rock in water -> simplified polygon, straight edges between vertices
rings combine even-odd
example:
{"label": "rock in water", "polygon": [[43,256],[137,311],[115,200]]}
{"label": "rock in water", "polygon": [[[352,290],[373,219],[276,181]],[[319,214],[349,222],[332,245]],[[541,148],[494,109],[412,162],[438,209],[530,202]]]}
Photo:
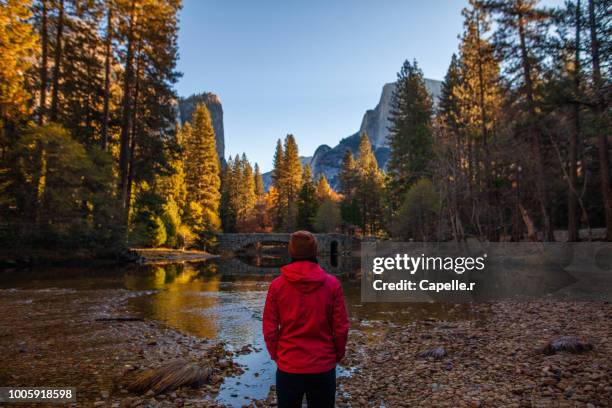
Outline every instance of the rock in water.
{"label": "rock in water", "polygon": [[572,353],[579,353],[592,350],[594,346],[590,342],[582,340],[576,337],[570,336],[563,336],[556,339],[552,340],[543,347],[541,348],[541,352],[547,355],[551,355],[557,352],[562,351],[566,351]]}

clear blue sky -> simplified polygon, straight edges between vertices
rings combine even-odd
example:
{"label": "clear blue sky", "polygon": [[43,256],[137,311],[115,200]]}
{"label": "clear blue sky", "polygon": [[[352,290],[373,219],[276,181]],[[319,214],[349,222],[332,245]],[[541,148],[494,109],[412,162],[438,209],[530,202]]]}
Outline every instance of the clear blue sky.
{"label": "clear blue sky", "polygon": [[403,60],[416,58],[427,78],[442,79],[452,54],[457,48],[457,36],[462,30],[461,10],[467,2],[460,0],[278,0],[185,0],[180,17],[179,50],[180,56],[178,68],[184,74],[177,85],[178,95],[183,96],[208,91],[216,93],[222,101],[224,112],[226,155],[245,152],[251,161],[259,163],[263,171],[270,170],[276,140],[291,132],[295,135],[301,155],[311,155],[320,144],[335,145],[340,139],[358,131],[364,111],[376,106],[383,84],[394,81]]}

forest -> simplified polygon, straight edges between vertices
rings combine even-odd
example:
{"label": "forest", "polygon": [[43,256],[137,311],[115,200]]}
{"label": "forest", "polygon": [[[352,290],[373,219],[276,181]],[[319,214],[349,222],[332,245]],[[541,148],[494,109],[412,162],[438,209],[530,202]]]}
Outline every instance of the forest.
{"label": "forest", "polygon": [[462,14],[464,23],[458,46],[449,63],[440,100],[435,104],[424,85],[423,73],[416,60],[407,59],[399,69],[392,101],[388,167],[379,168],[367,135],[363,134],[356,154],[347,149],[341,169],[339,191],[333,191],[323,174],[313,175],[310,167],[301,163],[296,138],[291,134],[277,141],[271,187],[265,190],[260,168],[244,154],[226,159],[217,156],[210,113],[204,104],[197,105],[190,123],[177,123],[178,31],[181,0],[0,0],[0,242],[7,248],[87,248],[110,253],[129,246],[211,248],[219,232],[291,231],[301,229],[421,241],[480,239],[490,241],[612,240],[612,185],[610,179],[610,82],[612,65],[611,14],[606,0],[573,0],[555,8],[545,8],[536,0],[469,0]]}

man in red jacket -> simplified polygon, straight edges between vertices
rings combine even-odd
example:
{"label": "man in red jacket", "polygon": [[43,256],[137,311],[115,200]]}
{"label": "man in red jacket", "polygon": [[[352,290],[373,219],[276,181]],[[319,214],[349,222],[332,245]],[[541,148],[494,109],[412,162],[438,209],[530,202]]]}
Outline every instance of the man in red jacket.
{"label": "man in red jacket", "polygon": [[263,317],[263,332],[268,351],[277,365],[276,388],[279,408],[300,407],[305,393],[309,406],[318,408],[335,407],[335,365],[344,357],[349,325],[342,287],[337,278],[326,273],[317,263],[317,239],[308,231],[298,231],[291,235],[289,246],[290,263],[281,268],[281,275],[271,282],[268,292]]}

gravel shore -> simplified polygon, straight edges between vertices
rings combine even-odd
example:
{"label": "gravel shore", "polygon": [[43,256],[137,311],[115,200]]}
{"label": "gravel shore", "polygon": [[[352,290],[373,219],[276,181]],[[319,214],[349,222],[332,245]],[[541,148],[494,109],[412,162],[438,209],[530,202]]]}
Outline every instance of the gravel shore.
{"label": "gravel shore", "polygon": [[[142,320],[120,321],[99,319],[125,318],[128,313],[126,306],[128,298],[142,293],[119,290],[72,290],[68,289],[14,290],[0,290],[0,385],[5,386],[42,386],[77,387],[77,407],[217,407],[214,398],[225,376],[241,373],[242,369],[232,363],[233,353],[226,350],[223,344],[208,341],[180,333],[153,321]],[[177,358],[188,359],[213,368],[212,382],[198,389],[183,388],[165,395],[135,395],[127,391],[126,384],[132,376],[146,369],[154,368]]]}
{"label": "gravel shore", "polygon": [[[477,305],[472,307],[479,319],[448,322],[429,320],[399,325],[387,322],[356,322],[350,336],[347,363],[355,369],[351,377],[340,379],[339,406],[366,407],[612,407],[612,305],[598,303],[496,303],[489,305]],[[592,342],[594,349],[580,354],[562,352],[552,355],[544,355],[540,350],[548,341],[565,335],[575,336]],[[446,355],[438,359],[418,357],[423,351],[437,347],[443,347]]]}

